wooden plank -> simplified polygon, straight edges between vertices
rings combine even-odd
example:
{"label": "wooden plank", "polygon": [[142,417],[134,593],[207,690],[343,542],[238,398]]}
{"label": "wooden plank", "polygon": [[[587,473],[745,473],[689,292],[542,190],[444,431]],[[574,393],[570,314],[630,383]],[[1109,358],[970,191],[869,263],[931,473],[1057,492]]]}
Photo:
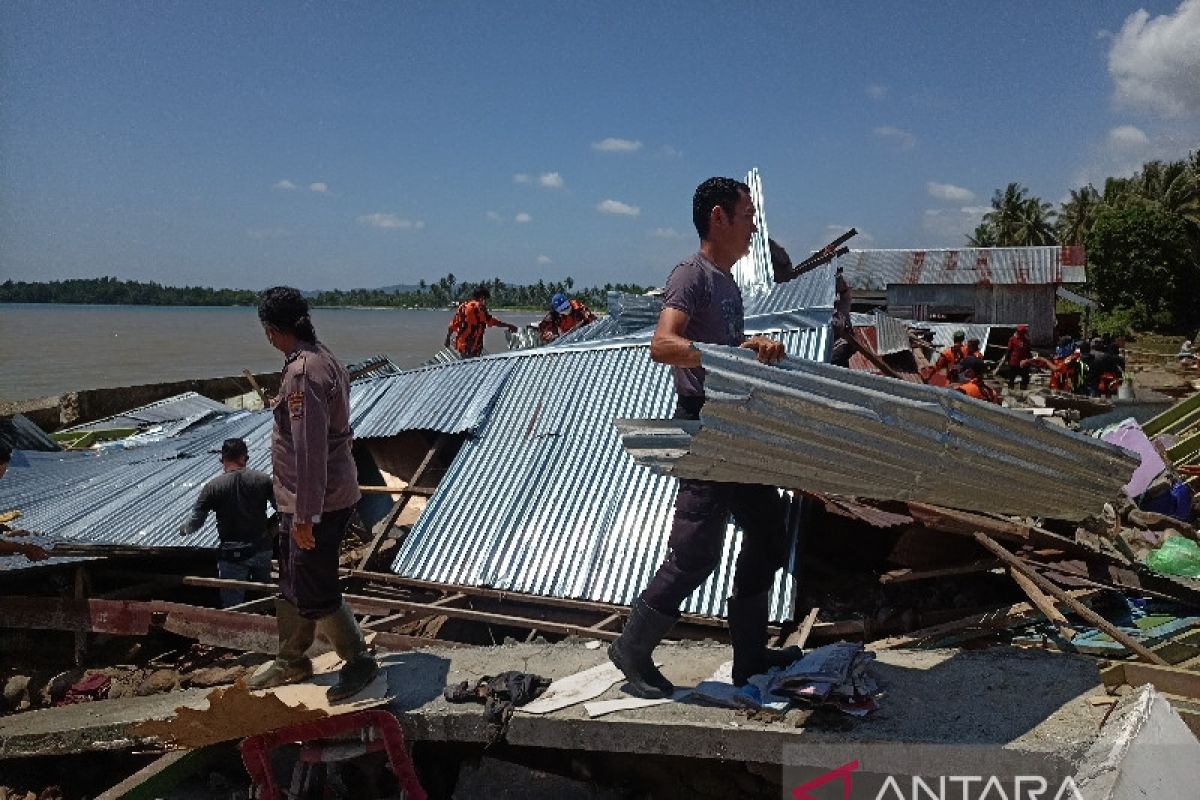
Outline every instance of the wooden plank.
{"label": "wooden plank", "polygon": [[[983,633],[989,633],[1019,623],[1031,621],[1042,617],[1041,612],[1030,603],[1019,603],[970,615],[963,618],[916,630],[904,635],[876,640],[870,643],[871,648],[877,650],[905,648],[926,641],[939,639],[948,635],[967,632],[976,629]],[[1070,591],[1071,596],[1080,601],[1097,596],[1101,592],[1093,589]]]}
{"label": "wooden plank", "polygon": [[600,630],[604,629],[623,618],[620,614],[613,614],[604,618],[604,619],[592,626],[593,629]]}
{"label": "wooden plank", "polygon": [[1048,620],[1052,622],[1067,641],[1072,641],[1079,633],[1071,627],[1065,617],[1058,611],[1050,597],[1045,594],[1035,583],[1018,570],[1010,566],[1008,571],[1011,577],[1023,591],[1033,604]]}
{"label": "wooden plank", "polygon": [[243,370],[243,374],[247,379],[253,390],[259,397],[264,409],[270,409],[271,405],[270,401],[266,393],[258,383],[253,372],[247,368]]}
{"label": "wooden plank", "polygon": [[819,611],[819,607],[813,607],[806,616],[797,635],[795,645],[803,649],[811,633]]}
{"label": "wooden plank", "polygon": [[1101,672],[1101,677],[1106,686],[1114,687],[1126,684],[1136,687],[1148,683],[1153,685],[1158,691],[1183,697],[1200,700],[1200,673],[1168,665],[1154,665],[1137,662],[1125,662],[1115,664]]}
{"label": "wooden plank", "polygon": [[984,533],[976,531],[974,539],[1010,566],[1021,572],[1042,590],[1067,605],[1074,612],[1090,624],[1096,627],[1143,659],[1155,664],[1166,665],[1167,662],[1098,614],[1072,597],[1066,592],[1035,571],[1026,563],[1006,550]]}
{"label": "wooden plank", "polygon": [[977,531],[982,531],[995,538],[1022,543],[1028,540],[1030,535],[1030,526],[996,519],[975,513],[945,508],[924,503],[908,502],[907,506],[911,515],[928,528],[943,532],[971,536]]}
{"label": "wooden plank", "polygon": [[879,576],[879,583],[896,583],[936,578],[987,571],[994,569],[1002,565],[998,559],[984,559],[964,564],[942,568],[922,570],[910,569],[904,569],[892,570]]}
{"label": "wooden plank", "polygon": [[214,763],[217,759],[229,757],[231,750],[219,744],[199,749],[184,749],[169,751],[116,785],[98,795],[95,800],[150,800],[171,796],[180,783],[193,775],[202,768]]}
{"label": "wooden plank", "polygon": [[407,490],[403,492],[384,522],[377,526],[372,539],[358,563],[358,568],[365,570],[377,553],[380,546],[403,512],[410,498],[417,493],[411,489],[416,486],[433,460],[449,441],[449,437],[445,433],[440,433],[428,450],[408,481]]}

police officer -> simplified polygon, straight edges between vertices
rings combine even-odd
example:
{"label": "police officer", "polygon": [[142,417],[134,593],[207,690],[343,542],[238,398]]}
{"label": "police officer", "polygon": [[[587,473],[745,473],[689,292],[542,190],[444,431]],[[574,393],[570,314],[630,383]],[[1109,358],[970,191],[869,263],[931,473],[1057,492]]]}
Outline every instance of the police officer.
{"label": "police officer", "polygon": [[261,293],[258,314],[269,342],[286,356],[281,387],[273,410],[272,457],[275,497],[281,514],[279,546],[281,597],[276,601],[280,651],[272,665],[247,681],[252,690],[305,680],[312,675],[312,664],[305,655],[319,626],[344,662],[337,683],[326,692],[332,702],[355,695],[370,683],[378,669],[352,613],[342,598],[338,578],[339,548],[360,494],[356,467],[351,453],[352,433],[349,424],[349,376],[330,351],[317,340],[306,299],[292,287],[274,287]]}

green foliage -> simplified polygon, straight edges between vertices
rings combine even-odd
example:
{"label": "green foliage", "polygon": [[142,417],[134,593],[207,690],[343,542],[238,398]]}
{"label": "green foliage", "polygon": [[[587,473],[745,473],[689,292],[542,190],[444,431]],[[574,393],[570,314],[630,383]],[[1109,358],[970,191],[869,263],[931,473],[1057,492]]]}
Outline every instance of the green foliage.
{"label": "green foliage", "polygon": [[[442,308],[468,298],[477,286],[484,286],[491,292],[491,307],[548,308],[550,296],[558,292],[568,293],[594,309],[604,309],[607,304],[607,292],[613,290],[636,294],[643,294],[647,288],[633,284],[606,284],[602,287],[575,289],[575,280],[569,276],[560,282],[539,281],[529,285],[509,285],[497,278],[477,284],[459,283],[451,273],[431,284],[422,280],[415,291],[393,292],[376,289],[334,290],[320,293],[310,301],[316,306],[426,308]],[[0,302],[180,306],[254,306],[257,302],[257,293],[249,290],[216,289],[197,287],[167,287],[151,282],[119,281],[113,277],[46,282],[15,282],[10,280],[0,284]]]}
{"label": "green foliage", "polygon": [[1139,198],[1131,198],[1116,207],[1105,207],[1097,215],[1087,236],[1085,248],[1088,258],[1089,282],[1104,309],[1129,309],[1135,328],[1159,331],[1194,327],[1200,320],[1200,309],[1195,300],[1200,287],[1200,270],[1186,222],[1157,203]]}
{"label": "green foliage", "polygon": [[1135,332],[1134,313],[1131,309],[1119,308],[1114,310],[1094,312],[1089,316],[1089,325],[1091,334],[1095,336],[1126,337],[1130,336]]}
{"label": "green foliage", "polygon": [[1002,247],[1052,245],[1056,243],[1054,224],[1055,213],[1050,204],[1036,197],[1027,197],[1028,189],[1016,183],[1011,183],[1003,190],[995,190],[992,201],[992,210],[984,215],[982,223],[967,240],[974,246],[998,246]]}

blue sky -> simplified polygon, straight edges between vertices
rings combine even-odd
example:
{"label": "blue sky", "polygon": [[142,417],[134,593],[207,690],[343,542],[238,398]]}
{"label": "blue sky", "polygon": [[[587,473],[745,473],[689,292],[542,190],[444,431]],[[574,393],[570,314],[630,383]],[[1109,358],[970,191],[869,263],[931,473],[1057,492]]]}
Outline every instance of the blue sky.
{"label": "blue sky", "polygon": [[795,254],[813,249],[852,225],[862,231],[857,247],[940,247],[962,245],[995,189],[1015,180],[1052,203],[1087,181],[1132,171],[1150,157],[1179,158],[1200,145],[1200,0],[1138,4],[1110,2],[736,3],[722,2],[484,3],[4,2],[0,14],[0,278],[41,280],[109,275],[164,283],[259,288],[281,282],[311,288],[383,286],[453,273],[461,280],[498,277],[514,283],[572,276],[583,285],[623,281],[655,285],[696,246],[689,201],[696,183],[713,174],[740,176],[756,165],[763,175],[769,231]]}

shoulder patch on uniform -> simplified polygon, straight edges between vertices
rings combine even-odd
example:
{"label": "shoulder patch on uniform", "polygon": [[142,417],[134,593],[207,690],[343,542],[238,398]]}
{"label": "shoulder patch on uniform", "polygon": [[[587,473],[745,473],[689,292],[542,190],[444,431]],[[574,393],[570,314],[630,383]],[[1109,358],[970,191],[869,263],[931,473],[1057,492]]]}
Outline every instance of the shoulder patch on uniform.
{"label": "shoulder patch on uniform", "polygon": [[287,394],[287,401],[290,417],[293,419],[299,419],[304,417],[304,391],[295,391]]}

